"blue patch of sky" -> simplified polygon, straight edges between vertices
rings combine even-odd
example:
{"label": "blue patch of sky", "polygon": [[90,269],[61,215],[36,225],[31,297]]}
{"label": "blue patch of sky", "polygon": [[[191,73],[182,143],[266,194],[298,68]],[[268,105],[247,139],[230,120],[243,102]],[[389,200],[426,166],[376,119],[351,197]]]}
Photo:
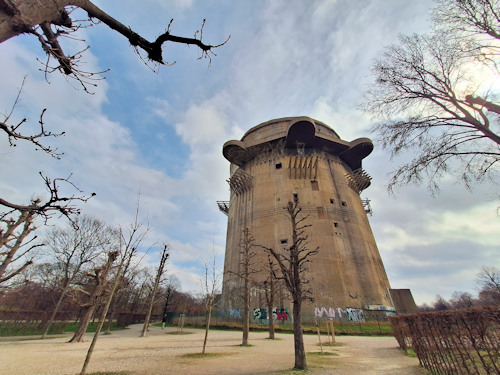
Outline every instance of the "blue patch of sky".
{"label": "blue patch of sky", "polygon": [[105,32],[99,35],[99,39],[92,43],[92,52],[98,57],[101,69],[111,69],[105,75],[108,86],[107,95],[107,101],[103,103],[102,110],[110,119],[129,129],[140,153],[141,160],[148,166],[165,172],[175,178],[179,178],[182,174],[189,156],[189,147],[183,143],[172,126],[154,114],[154,109],[148,101],[147,97],[157,97],[168,101],[168,93],[162,93],[163,90],[159,76],[145,67],[133,50],[121,36]]}
{"label": "blue patch of sky", "polygon": [[[182,113],[192,104],[207,99],[230,83],[231,78],[227,71],[227,64],[237,49],[235,44],[231,42],[215,51],[218,56],[213,56],[211,66],[207,59],[198,60],[200,53],[199,48],[182,45],[168,44],[164,47],[165,60],[177,63],[172,66],[161,66],[158,73],[151,72],[135,53],[125,38],[100,24],[89,31],[92,51],[98,57],[101,69],[112,69],[106,73],[108,88],[107,95],[108,101],[103,104],[103,112],[111,119],[130,129],[141,155],[141,159],[150,167],[164,171],[175,179],[181,177],[189,158],[189,148],[176,133],[172,124],[179,119],[175,116]],[[189,16],[184,13],[172,15],[175,19],[172,29],[174,34],[189,36],[200,26],[203,18],[207,18],[204,39],[207,43],[220,43],[230,34],[218,26],[223,22],[216,22],[221,17],[231,18],[232,11],[239,13],[238,17],[243,17],[241,7],[235,6],[221,14],[213,7],[201,3]],[[163,100],[172,112],[172,119],[166,121],[154,115],[151,98]],[[147,29],[149,38],[153,38],[165,29],[170,18],[163,18],[160,22],[155,15]]]}

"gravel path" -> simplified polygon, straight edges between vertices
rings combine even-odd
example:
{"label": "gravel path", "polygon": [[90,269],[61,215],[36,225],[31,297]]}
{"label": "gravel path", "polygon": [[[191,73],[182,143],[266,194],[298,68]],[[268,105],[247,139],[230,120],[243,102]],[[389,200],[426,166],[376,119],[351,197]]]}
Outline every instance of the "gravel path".
{"label": "gravel path", "polygon": [[[267,340],[267,332],[250,332],[250,347],[240,347],[241,339],[241,332],[229,331],[209,331],[207,353],[214,356],[199,358],[185,355],[200,353],[203,341],[204,330],[189,328],[184,328],[184,334],[177,334],[177,329],[152,327],[145,338],[138,338],[142,325],[135,325],[125,331],[116,331],[111,335],[99,337],[87,373],[102,371],[124,371],[128,374],[141,375],[188,374],[289,374],[294,362],[293,349],[293,334],[277,334],[278,340]],[[424,375],[425,371],[419,365],[417,359],[406,356],[399,350],[396,341],[393,337],[373,337],[339,336],[336,341],[342,346],[323,347],[324,351],[336,354],[331,356],[308,355],[309,374],[317,375],[329,374],[348,375],[356,374],[413,375]],[[21,338],[3,339],[0,343],[0,375],[70,375],[79,374],[93,335],[88,334],[84,343],[66,343],[71,336],[59,337],[44,340]],[[306,353],[320,352],[317,336],[305,335]]]}

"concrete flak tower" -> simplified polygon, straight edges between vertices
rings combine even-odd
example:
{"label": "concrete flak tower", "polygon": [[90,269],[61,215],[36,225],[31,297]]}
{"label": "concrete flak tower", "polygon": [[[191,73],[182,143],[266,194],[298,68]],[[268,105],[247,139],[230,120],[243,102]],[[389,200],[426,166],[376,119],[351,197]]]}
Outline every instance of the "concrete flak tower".
{"label": "concrete flak tower", "polygon": [[[368,311],[393,311],[389,290],[389,282],[368,221],[369,202],[361,200],[360,193],[370,185],[371,178],[362,168],[362,160],[372,152],[373,144],[368,138],[361,138],[350,142],[342,140],[335,131],[323,123],[307,117],[290,117],[272,120],[256,126],[247,131],[241,140],[230,140],[223,145],[223,155],[230,163],[230,202],[218,202],[220,210],[227,214],[228,222],[223,287],[224,309],[234,311],[241,309],[242,303],[237,291],[241,289],[242,279],[235,275],[241,272],[240,247],[244,229],[248,228],[258,244],[276,249],[285,248],[291,239],[290,221],[284,209],[289,201],[298,201],[304,215],[308,215],[307,223],[311,225],[307,230],[312,250],[319,246],[319,253],[310,260],[310,284],[315,302],[303,304],[303,317],[310,320],[320,316],[337,317],[348,316],[347,312],[356,311],[358,318]],[[255,286],[252,290],[251,309],[265,308],[265,301],[262,290]],[[275,304],[277,309],[285,309],[291,306],[286,294],[283,290]],[[260,248],[254,248],[263,264],[268,255]],[[256,279],[263,279],[268,275],[256,275]]]}

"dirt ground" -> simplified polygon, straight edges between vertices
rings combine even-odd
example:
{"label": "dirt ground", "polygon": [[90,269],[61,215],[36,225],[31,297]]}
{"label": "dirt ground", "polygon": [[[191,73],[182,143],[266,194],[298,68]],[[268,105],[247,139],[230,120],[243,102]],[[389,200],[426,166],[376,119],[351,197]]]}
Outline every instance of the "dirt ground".
{"label": "dirt ground", "polygon": [[[177,328],[167,328],[151,327],[147,337],[139,338],[142,325],[135,325],[124,331],[116,331],[111,335],[99,337],[87,373],[102,371],[122,371],[126,374],[142,375],[177,374],[290,374],[294,363],[293,344],[293,334],[277,334],[277,340],[267,340],[267,332],[250,332],[250,347],[241,347],[241,332],[233,331],[209,331],[207,351],[211,356],[199,357],[185,356],[191,354],[201,353],[205,330],[184,328],[184,334],[178,334]],[[310,374],[327,374],[350,375],[354,374],[415,375],[422,375],[426,373],[419,365],[418,360],[404,355],[398,348],[396,340],[392,337],[372,337],[338,336],[336,341],[341,345],[324,347],[323,351],[335,354],[330,356],[313,354],[321,351],[317,335],[305,335],[305,342]],[[61,336],[44,340],[24,338],[3,338],[0,342],[0,375],[73,375],[79,373],[92,338],[92,334],[87,334],[85,343],[67,343],[70,336]],[[323,342],[328,341],[325,335]]]}

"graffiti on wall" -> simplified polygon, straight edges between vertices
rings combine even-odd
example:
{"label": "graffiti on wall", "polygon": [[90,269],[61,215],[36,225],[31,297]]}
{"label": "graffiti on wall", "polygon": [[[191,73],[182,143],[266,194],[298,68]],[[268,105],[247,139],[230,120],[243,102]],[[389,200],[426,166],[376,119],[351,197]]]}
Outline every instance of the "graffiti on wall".
{"label": "graffiti on wall", "polygon": [[347,308],[345,309],[348,314],[348,318],[350,322],[364,322],[365,320],[364,313],[362,309],[356,308]]}
{"label": "graffiti on wall", "polygon": [[[279,308],[277,309],[273,309],[272,314],[273,312],[273,319],[276,320],[281,320],[285,321],[288,320],[288,313],[287,309]],[[268,313],[267,309],[263,308],[257,308],[255,309],[254,310],[254,319],[259,320],[264,320],[268,319]]]}
{"label": "graffiti on wall", "polygon": [[241,319],[241,314],[239,310],[237,309],[231,309],[229,312],[229,317],[232,318],[237,319]]}
{"label": "graffiti on wall", "polygon": [[362,309],[356,308],[349,308],[341,309],[343,308],[322,307],[318,307],[314,309],[314,313],[316,318],[326,317],[331,318],[335,318],[337,317],[341,319],[343,314],[347,314],[349,322],[364,322],[365,320],[364,313]]}

